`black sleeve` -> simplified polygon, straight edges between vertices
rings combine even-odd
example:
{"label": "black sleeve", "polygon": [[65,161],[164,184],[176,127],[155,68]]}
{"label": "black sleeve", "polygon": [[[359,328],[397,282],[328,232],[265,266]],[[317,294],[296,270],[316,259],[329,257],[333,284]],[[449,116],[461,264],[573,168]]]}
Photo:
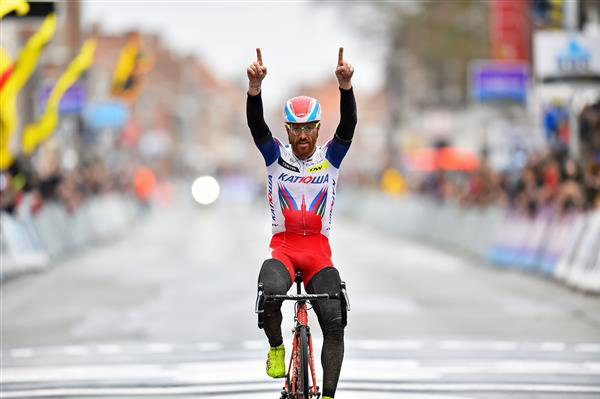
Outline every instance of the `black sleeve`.
{"label": "black sleeve", "polygon": [[255,143],[258,146],[264,143],[269,139],[273,137],[264,119],[261,92],[258,95],[254,96],[247,95],[247,102],[246,106],[247,120],[248,125]]}
{"label": "black sleeve", "polygon": [[352,140],[357,122],[357,112],[355,99],[352,88],[346,90],[339,88],[341,97],[340,102],[340,122],[335,132],[334,140],[348,145]]}

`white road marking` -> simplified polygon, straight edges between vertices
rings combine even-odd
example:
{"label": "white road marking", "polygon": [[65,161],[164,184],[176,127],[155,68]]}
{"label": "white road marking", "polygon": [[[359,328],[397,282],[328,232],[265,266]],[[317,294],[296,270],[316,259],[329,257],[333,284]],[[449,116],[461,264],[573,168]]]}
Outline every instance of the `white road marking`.
{"label": "white road marking", "polygon": [[[161,364],[109,364],[66,366],[57,367],[43,366],[31,367],[27,366],[3,367],[2,384],[34,382],[87,381],[158,380],[168,380],[183,383],[205,383],[254,382],[264,380],[264,359],[259,359],[246,360],[205,362],[193,362]],[[600,377],[600,362],[575,363],[571,362],[524,360],[455,360],[431,364],[421,362],[415,359],[396,360],[386,359],[356,359],[350,358],[344,361],[344,371],[343,378],[347,380],[357,379],[375,381],[416,379],[423,380],[443,379],[447,375],[539,375],[550,376],[557,374]]]}
{"label": "white road marking", "polygon": [[583,343],[575,346],[575,351],[582,352],[600,352],[600,343]]}
{"label": "white road marking", "polygon": [[268,348],[268,344],[266,340],[255,340],[251,341],[243,341],[242,345],[244,349],[249,350],[259,350],[266,349]]}
{"label": "white road marking", "polygon": [[516,350],[519,345],[517,342],[503,341],[442,341],[438,343],[439,348],[445,350],[480,350],[503,351],[509,351]]}
{"label": "white road marking", "polygon": [[385,340],[361,340],[357,341],[351,341],[347,344],[349,348],[357,348],[367,350],[378,350],[382,351],[395,350],[416,350],[420,349],[424,346],[423,342],[410,340],[387,341]]}
{"label": "white road marking", "polygon": [[[595,353],[600,352],[600,343],[589,343],[569,344],[562,342],[543,342],[538,344],[507,341],[477,341],[459,340],[427,341],[404,339],[398,340],[346,340],[346,348],[368,351],[415,351],[425,349],[430,346],[438,349],[452,351],[514,351],[518,350],[550,352],[557,352],[572,350],[576,352]],[[6,352],[2,352],[2,356],[8,355],[13,358],[27,358],[54,355],[58,352],[70,356],[82,356],[95,354],[116,355],[131,352],[139,353],[140,345],[97,344],[88,346],[74,345],[59,347],[17,348],[10,349]],[[214,341],[216,342],[201,342],[191,345],[174,345],[170,343],[158,342],[145,344],[140,348],[150,354],[170,353],[176,348],[201,352],[216,352],[226,350],[226,344]],[[243,350],[252,351],[263,351],[269,348],[266,339],[243,341],[241,345]],[[321,348],[323,339],[316,337],[312,339],[314,348]],[[240,350],[236,343],[229,350],[234,351]],[[291,339],[287,336],[286,346],[291,346]]]}
{"label": "white road marking", "polygon": [[486,383],[473,383],[469,384],[459,383],[376,383],[340,383],[339,387],[340,391],[357,389],[379,391],[404,391],[408,390],[413,391],[440,392],[466,392],[470,391],[485,392],[524,392],[567,393],[600,393],[600,386],[555,384],[518,384]]}
{"label": "white road marking", "polygon": [[588,368],[595,371],[600,373],[600,363],[592,362],[584,362],[583,365]]}
{"label": "white road marking", "polygon": [[485,374],[490,375],[494,374],[503,375],[509,374],[510,375],[526,374],[535,375],[553,375],[557,374],[574,375],[600,375],[600,370],[596,369],[593,362],[585,364],[574,362],[546,361],[530,360],[502,360],[498,361],[476,360],[458,360],[458,359],[446,365],[432,366],[426,368],[442,374]]}
{"label": "white road marking", "polygon": [[147,351],[153,353],[165,353],[172,352],[173,348],[174,347],[170,344],[166,343],[150,343],[152,344],[147,344],[146,347]]}
{"label": "white road marking", "polygon": [[10,350],[10,356],[16,358],[23,358],[32,357],[35,355],[35,351],[33,349],[29,348],[17,348]]}
{"label": "white road marking", "polygon": [[234,392],[242,390],[252,391],[271,390],[275,393],[282,383],[278,382],[270,382],[250,384],[235,384],[204,386],[184,387],[146,387],[124,388],[67,388],[30,390],[3,392],[2,398],[29,398],[46,397],[95,396],[129,396],[184,395]]}
{"label": "white road marking", "polygon": [[215,351],[219,351],[224,349],[224,345],[222,343],[216,342],[204,342],[196,344],[196,349],[197,347],[198,351],[204,352]]}
{"label": "white road marking", "polygon": [[565,350],[566,346],[566,344],[561,342],[543,342],[540,347],[541,351],[561,351]]}
{"label": "white road marking", "polygon": [[83,346],[67,346],[62,348],[63,353],[69,356],[83,356],[88,354],[89,353],[89,349],[87,347]]}
{"label": "white road marking", "polygon": [[[161,387],[81,388],[32,389],[28,390],[3,392],[3,398],[71,397],[76,396],[135,396],[196,395],[214,393],[212,394],[244,391],[255,392],[275,390],[282,384],[278,381],[262,383],[214,385],[202,386]],[[369,390],[375,392],[405,392],[410,391],[439,392],[502,392],[557,393],[569,394],[576,393],[600,393],[600,386],[553,384],[515,384],[481,383],[470,384],[458,383],[368,383],[340,382],[339,391],[344,392],[360,390],[361,391]]]}
{"label": "white road marking", "polygon": [[119,354],[123,352],[123,348],[119,345],[107,344],[103,345],[98,345],[96,348],[97,352],[102,354],[113,355]]}

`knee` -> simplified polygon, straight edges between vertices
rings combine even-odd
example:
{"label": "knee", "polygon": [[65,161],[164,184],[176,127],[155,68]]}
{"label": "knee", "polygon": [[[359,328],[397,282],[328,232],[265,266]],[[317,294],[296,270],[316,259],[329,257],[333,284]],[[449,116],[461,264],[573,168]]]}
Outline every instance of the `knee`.
{"label": "knee", "polygon": [[285,294],[291,285],[291,278],[287,269],[283,263],[275,259],[268,259],[263,262],[259,276],[258,282],[263,284],[264,293],[268,295],[277,294]]}

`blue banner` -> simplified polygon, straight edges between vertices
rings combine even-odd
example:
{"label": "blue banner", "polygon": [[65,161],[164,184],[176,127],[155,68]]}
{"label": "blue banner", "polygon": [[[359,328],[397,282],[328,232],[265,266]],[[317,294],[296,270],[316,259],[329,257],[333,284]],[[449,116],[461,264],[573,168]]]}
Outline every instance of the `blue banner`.
{"label": "blue banner", "polygon": [[525,103],[527,99],[527,94],[529,82],[529,74],[528,67],[524,64],[499,62],[495,63],[492,62],[488,63],[480,63],[476,64],[472,67],[471,86],[473,99],[478,102],[486,103],[501,102]]}

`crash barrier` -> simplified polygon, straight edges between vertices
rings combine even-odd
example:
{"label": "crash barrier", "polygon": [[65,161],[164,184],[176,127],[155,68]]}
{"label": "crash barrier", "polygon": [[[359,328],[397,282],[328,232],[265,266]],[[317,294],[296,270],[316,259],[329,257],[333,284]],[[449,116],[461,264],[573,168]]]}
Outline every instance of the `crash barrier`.
{"label": "crash barrier", "polygon": [[83,248],[105,242],[125,232],[143,209],[134,198],[121,194],[112,193],[107,195],[91,198],[72,212],[67,211],[61,204],[53,202],[45,203],[40,211],[32,215],[18,217],[2,212],[0,219],[0,242],[2,254],[0,273],[0,281],[25,272],[44,269],[50,267],[52,262]]}
{"label": "crash barrier", "polygon": [[470,253],[498,267],[515,268],[548,276],[576,289],[592,293],[600,293],[600,211],[581,214],[558,215],[547,208],[532,217],[499,207],[469,208],[448,201],[441,203],[430,198],[411,195],[392,197],[376,191],[348,189],[336,198],[337,211],[388,232]]}

